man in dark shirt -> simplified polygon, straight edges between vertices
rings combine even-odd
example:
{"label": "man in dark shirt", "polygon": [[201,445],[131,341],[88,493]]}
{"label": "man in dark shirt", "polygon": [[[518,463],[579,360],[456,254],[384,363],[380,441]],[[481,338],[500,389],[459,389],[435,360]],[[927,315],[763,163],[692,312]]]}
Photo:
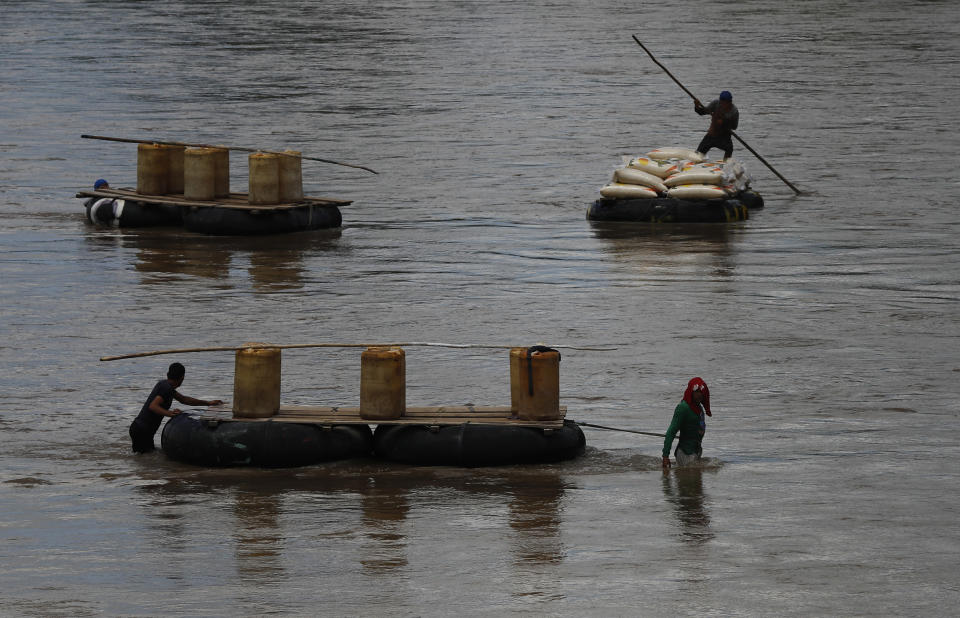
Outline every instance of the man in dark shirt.
{"label": "man in dark shirt", "polygon": [[711,148],[717,147],[724,150],[724,160],[731,158],[733,153],[732,132],[738,127],[739,113],[732,101],[732,94],[728,91],[722,91],[719,97],[706,106],[702,105],[699,100],[695,100],[695,111],[700,115],[711,115],[711,123],[706,134],[697,148],[697,152],[705,156]]}
{"label": "man in dark shirt", "polygon": [[160,426],[164,417],[172,417],[182,413],[181,409],[171,409],[171,404],[174,399],[181,403],[194,406],[206,406],[222,404],[222,400],[202,400],[182,395],[175,390],[184,382],[185,368],[182,364],[175,362],[169,366],[166,380],[159,381],[154,387],[139,413],[129,428],[133,451],[137,453],[146,453],[154,450],[153,437]]}

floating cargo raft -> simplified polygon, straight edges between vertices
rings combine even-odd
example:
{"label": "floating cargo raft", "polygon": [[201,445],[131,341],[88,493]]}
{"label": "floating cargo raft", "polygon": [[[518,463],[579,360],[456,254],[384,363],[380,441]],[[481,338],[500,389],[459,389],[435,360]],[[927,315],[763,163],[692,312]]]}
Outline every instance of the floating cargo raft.
{"label": "floating cargo raft", "polygon": [[170,458],[187,463],[210,466],[232,466],[291,467],[352,458],[374,456],[385,460],[408,464],[476,467],[528,463],[548,463],[572,459],[584,453],[585,437],[576,422],[565,420],[566,407],[561,406],[559,418],[540,421],[518,419],[511,407],[468,406],[408,407],[402,417],[376,421],[376,430],[371,432],[368,419],[362,417],[358,408],[303,406],[284,406],[272,417],[235,419],[228,411],[211,410],[178,415],[165,425],[162,435],[162,448]]}
{"label": "floating cargo raft", "polygon": [[85,198],[86,217],[89,223],[130,228],[164,226],[184,227],[188,231],[214,235],[265,235],[341,227],[342,217],[339,207],[349,205],[352,201],[317,197],[304,197],[295,202],[264,205],[249,205],[247,193],[234,193],[208,201],[187,199],[178,194],[156,195],[144,195],[132,189],[101,189],[77,192],[76,198]]}
{"label": "floating cargo raft", "polygon": [[406,351],[400,346],[368,346],[361,354],[360,406],[356,407],[280,405],[281,348],[255,343],[236,349],[233,404],[230,408],[211,408],[201,413],[180,414],[166,423],[162,435],[162,448],[172,459],[202,465],[247,465],[282,467],[373,455],[385,460],[420,465],[477,466],[556,462],[574,458],[585,452],[585,438],[578,424],[566,420],[567,407],[559,405],[559,351],[542,345],[509,348],[510,406],[447,406],[415,407],[406,405]]}
{"label": "floating cargo raft", "polygon": [[[365,169],[374,173],[370,168],[304,156],[296,150],[266,151],[230,146],[220,146],[83,135],[84,138],[137,144],[137,173],[135,189],[111,187],[105,179],[96,180],[91,191],[80,191],[76,197],[85,199],[86,218],[90,223],[123,227],[181,226],[190,231],[215,235],[265,235],[341,227],[342,218],[339,208],[351,201],[303,196],[302,159],[310,159]],[[230,150],[247,151],[247,193],[230,192]]]}
{"label": "floating cargo raft", "polygon": [[763,207],[763,198],[750,188],[751,179],[742,163],[733,159],[718,161],[707,161],[701,153],[681,147],[653,149],[642,156],[625,158],[624,164],[614,170],[610,182],[600,189],[601,198],[593,202],[587,209],[587,219],[602,221],[627,221],[657,223],[713,223],[743,221],[749,218],[749,210]]}

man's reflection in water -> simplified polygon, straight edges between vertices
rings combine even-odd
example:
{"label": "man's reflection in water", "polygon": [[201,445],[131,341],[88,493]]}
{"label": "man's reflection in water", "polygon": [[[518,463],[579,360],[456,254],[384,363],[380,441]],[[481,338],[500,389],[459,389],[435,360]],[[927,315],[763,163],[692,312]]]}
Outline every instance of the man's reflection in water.
{"label": "man's reflection in water", "polygon": [[662,478],[663,490],[666,498],[675,508],[683,539],[692,544],[702,544],[712,539],[714,535],[710,529],[710,517],[705,505],[706,500],[703,489],[703,479],[704,469],[697,467],[687,467],[685,468],[676,468],[669,472],[665,471]]}
{"label": "man's reflection in water", "polygon": [[[160,544],[171,553],[180,553],[188,551],[192,541],[189,537],[187,526],[189,520],[184,497],[185,489],[182,483],[177,480],[168,481],[161,478],[146,478],[144,483],[137,486],[136,491],[144,497],[140,504],[144,509],[147,526],[151,534],[148,546],[151,550],[155,544]],[[144,455],[143,460],[155,461],[162,456],[155,453]]]}

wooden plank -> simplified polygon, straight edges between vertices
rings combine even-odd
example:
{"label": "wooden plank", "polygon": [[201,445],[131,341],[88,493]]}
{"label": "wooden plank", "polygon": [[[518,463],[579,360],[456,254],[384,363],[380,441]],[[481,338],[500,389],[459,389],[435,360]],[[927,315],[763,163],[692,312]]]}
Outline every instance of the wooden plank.
{"label": "wooden plank", "polygon": [[[484,406],[467,405],[463,406],[429,406],[423,407],[407,406],[406,413],[419,415],[428,414],[461,413],[468,412],[478,412],[509,415],[512,410],[510,406]],[[287,411],[328,413],[359,414],[360,407],[336,406],[285,405],[280,408],[281,414]],[[566,410],[566,406],[560,406],[561,411]]]}
{"label": "wooden plank", "polygon": [[[449,415],[473,415],[487,417],[501,417],[508,418],[513,414],[510,406],[432,406],[430,407],[407,407],[405,415],[409,417],[429,417]],[[282,406],[278,414],[282,416],[288,415],[307,416],[315,414],[320,415],[336,415],[355,416],[359,417],[360,411],[358,407],[297,406],[296,406]],[[565,407],[561,407],[561,412],[565,411]]]}
{"label": "wooden plank", "polygon": [[267,418],[236,419],[229,410],[204,409],[197,415],[203,418],[224,421],[240,420],[254,422],[263,422],[267,421],[317,424],[418,425],[454,425],[468,423],[482,425],[537,427],[546,428],[562,428],[567,409],[564,405],[560,409],[560,419],[548,421],[532,421],[513,418],[510,406],[456,406],[408,407],[405,416],[395,419],[371,419],[361,418],[358,407],[312,406],[283,406],[275,416]]}
{"label": "wooden plank", "polygon": [[223,197],[213,201],[202,201],[188,200],[178,195],[150,195],[140,194],[130,189],[102,189],[90,191],[86,190],[78,192],[76,197],[99,197],[125,199],[150,203],[156,203],[189,207],[213,207],[243,210],[254,210],[273,211],[300,208],[312,205],[321,206],[347,206],[353,201],[327,198],[305,196],[301,201],[297,202],[271,205],[252,205],[247,202],[247,193],[232,193],[227,197]]}
{"label": "wooden plank", "polygon": [[434,425],[441,426],[466,424],[500,426],[519,426],[528,427],[559,428],[563,426],[563,420],[549,421],[532,421],[503,418],[479,418],[466,416],[460,417],[453,416],[440,418],[417,418],[403,417],[396,419],[382,420],[364,419],[357,417],[289,416],[276,416],[268,419],[218,419],[224,421],[247,420],[329,425],[336,424],[398,425]]}

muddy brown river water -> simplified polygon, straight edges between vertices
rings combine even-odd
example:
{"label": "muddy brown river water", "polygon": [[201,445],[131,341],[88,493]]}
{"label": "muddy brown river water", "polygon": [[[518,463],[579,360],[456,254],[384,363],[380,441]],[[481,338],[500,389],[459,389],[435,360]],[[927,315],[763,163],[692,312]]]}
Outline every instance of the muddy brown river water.
{"label": "muddy brown river water", "polygon": [[[957,442],[960,323],[955,108],[960,95],[960,21],[951,2],[697,2],[626,5],[612,2],[169,2],[29,1],[4,4],[0,41],[0,395],[0,613],[27,616],[156,615],[781,615],[942,615],[960,602],[957,578],[960,452]],[[224,352],[99,363],[103,355],[177,347],[230,345],[252,340],[286,344],[319,341],[435,341],[460,343],[606,345],[616,351],[563,353],[560,400],[574,420],[662,433],[689,377],[703,376],[713,395],[702,470],[661,473],[658,438],[588,429],[586,455],[564,464],[478,469],[404,467],[366,459],[289,470],[205,469],[130,453],[126,426],[172,359],[187,364],[186,395],[231,399],[233,358]],[[351,199],[338,231],[267,238],[226,238],[86,226],[75,193],[102,176],[119,187],[135,183],[135,147],[80,139],[86,133],[281,148],[373,167],[380,175],[313,162],[304,165],[306,193]],[[695,146],[707,126],[686,97],[635,45],[634,33],[691,89],[705,99],[730,89],[741,111],[740,135],[807,194],[797,197],[753,156],[737,148],[768,205],[743,223],[700,226],[598,225],[585,221],[585,209],[623,156],[666,145]],[[509,401],[506,353],[431,348],[407,350],[409,405],[502,405]],[[299,350],[284,353],[284,403],[355,406],[360,392],[358,350]],[[243,178],[242,157],[233,158],[235,183]]]}

